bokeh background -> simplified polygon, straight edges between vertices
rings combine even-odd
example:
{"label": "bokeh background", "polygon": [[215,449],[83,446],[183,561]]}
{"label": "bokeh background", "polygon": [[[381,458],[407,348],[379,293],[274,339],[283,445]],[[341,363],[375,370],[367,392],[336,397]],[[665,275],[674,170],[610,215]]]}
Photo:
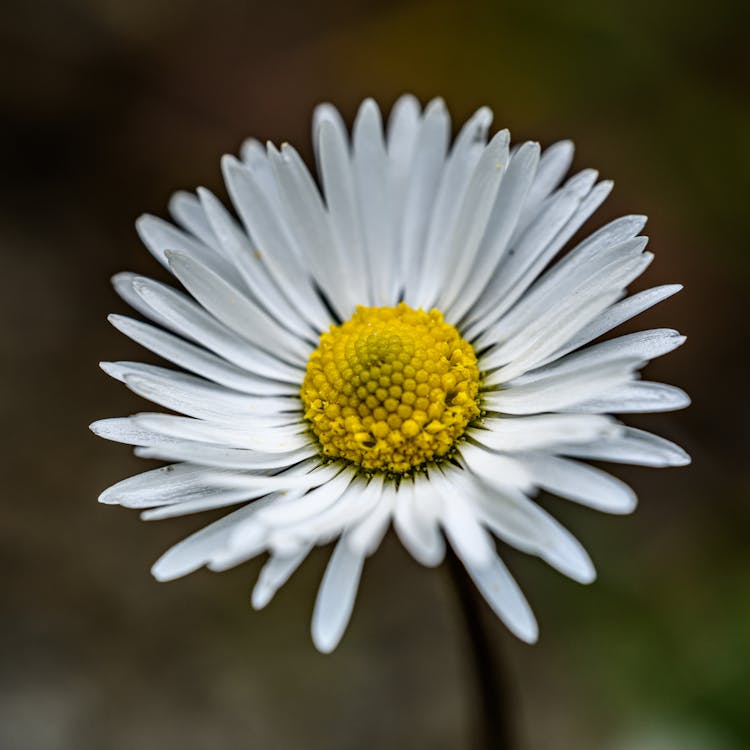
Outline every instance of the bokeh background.
{"label": "bokeh background", "polygon": [[478,703],[460,615],[447,572],[420,569],[390,536],[368,565],[350,629],[335,654],[321,657],[308,639],[309,617],[327,549],[313,556],[264,612],[252,613],[248,597],[259,560],[221,575],[201,572],[171,584],[155,584],[147,568],[164,549],[206,521],[201,517],[145,524],[132,512],[96,504],[102,488],[145,467],[125,447],[98,440],[86,430],[93,419],[137,412],[143,403],[96,368],[99,360],[150,358],[106,324],[106,313],[127,311],[108,286],[111,273],[126,269],[161,276],[134,233],[133,221],[144,210],[163,215],[172,191],[204,184],[223,196],[218,159],[249,135],[297,144],[309,159],[309,117],[316,102],[333,100],[351,122],[358,100],[372,94],[386,108],[405,90],[425,100],[442,94],[459,122],[484,103],[517,139],[576,139],[576,167],[595,166],[617,182],[615,192],[587,229],[624,213],[647,213],[655,262],[634,288],[680,281],[687,290],[641,317],[639,327],[676,326],[690,337],[687,346],[650,366],[649,377],[682,385],[695,399],[691,410],[630,420],[684,444],[695,459],[690,469],[617,469],[641,495],[640,509],[630,518],[612,518],[547,497],[543,502],[587,544],[600,574],[593,587],[574,584],[532,559],[508,552],[508,560],[541,620],[542,641],[528,648],[493,625],[512,696],[511,718],[520,750],[745,750],[750,744],[750,558],[748,543],[748,194],[750,113],[747,3],[724,0],[596,2],[329,2],[322,4],[180,0],[3,0],[0,30],[0,311],[2,495],[0,502],[0,747],[10,750],[152,750],[214,748],[469,748],[476,729]]}

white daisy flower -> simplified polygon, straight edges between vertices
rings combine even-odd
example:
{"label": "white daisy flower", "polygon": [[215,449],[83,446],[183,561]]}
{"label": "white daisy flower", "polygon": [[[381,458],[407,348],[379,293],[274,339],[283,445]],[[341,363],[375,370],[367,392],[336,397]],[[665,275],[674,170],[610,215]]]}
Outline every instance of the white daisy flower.
{"label": "white daisy flower", "polygon": [[101,437],[134,445],[139,456],[174,462],[119,482],[102,493],[100,502],[141,509],[146,520],[240,506],[171,549],[152,567],[157,580],[171,580],[205,566],[218,572],[268,552],[252,597],[253,607],[263,608],[315,546],[337,540],[319,591],[312,621],[312,640],[323,653],[336,647],[350,618],[363,565],[391,524],[415,560],[432,567],[441,563],[448,542],[493,610],[519,639],[534,642],[538,625],[522,593],[496,552],[494,537],[541,558],[566,575],[585,584],[595,578],[594,566],[578,541],[531,498],[541,489],[608,513],[630,513],[637,497],[626,484],[580,459],[661,466],[685,465],[689,456],[672,442],[621,424],[610,413],[665,411],[685,407],[690,399],[677,387],[638,379],[642,365],[684,343],[677,330],[655,329],[590,343],[681,288],[667,284],[626,297],[626,287],[651,264],[642,215],[617,218],[555,259],[613,188],[589,168],[566,179],[574,148],[567,140],[542,151],[535,141],[511,147],[507,129],[487,139],[493,115],[483,107],[464,124],[451,146],[449,113],[439,98],[422,107],[406,95],[395,104],[384,132],[380,111],[372,99],[361,104],[350,138],[339,113],[330,105],[319,106],[313,117],[313,137],[320,187],[294,148],[246,141],[239,159],[226,155],[221,165],[236,217],[208,190],[176,193],[169,206],[177,226],[150,215],[138,219],[138,234],[188,293],[132,273],[117,274],[113,282],[120,296],[151,323],[113,314],[112,325],[180,370],[129,362],[103,363],[104,370],[144,398],[178,414],[148,413],[96,422],[91,429]]}

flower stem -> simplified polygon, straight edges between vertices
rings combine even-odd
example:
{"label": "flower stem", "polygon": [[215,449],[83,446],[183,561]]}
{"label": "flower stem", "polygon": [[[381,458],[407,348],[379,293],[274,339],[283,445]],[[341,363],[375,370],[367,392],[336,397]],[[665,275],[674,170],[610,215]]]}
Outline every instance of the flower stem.
{"label": "flower stem", "polygon": [[499,670],[499,656],[487,628],[484,609],[479,593],[473,585],[459,558],[450,550],[447,557],[449,571],[459,602],[467,632],[476,681],[481,721],[478,726],[476,745],[478,750],[512,750],[513,746],[505,685]]}

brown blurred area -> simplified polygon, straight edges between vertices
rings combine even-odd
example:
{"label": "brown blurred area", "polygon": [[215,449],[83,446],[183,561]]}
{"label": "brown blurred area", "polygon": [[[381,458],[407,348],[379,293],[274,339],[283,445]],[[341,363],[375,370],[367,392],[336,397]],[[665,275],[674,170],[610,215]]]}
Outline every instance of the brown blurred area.
{"label": "brown blurred area", "polygon": [[263,613],[250,610],[249,593],[259,560],[220,575],[201,572],[171,584],[156,584],[148,568],[165,548],[207,521],[202,517],[142,524],[135,513],[95,502],[102,488],[147,466],[125,447],[98,440],[86,428],[93,419],[142,411],[143,403],[96,368],[98,360],[154,360],[107,325],[106,313],[127,311],[107,282],[120,269],[164,277],[134,233],[133,221],[144,210],[162,215],[173,190],[204,185],[223,195],[218,159],[248,136],[295,143],[309,159],[310,110],[320,101],[334,101],[350,121],[359,100],[371,94],[386,108],[404,91],[445,98],[457,123],[486,103],[516,139],[576,140],[576,167],[594,166],[617,183],[613,196],[587,226],[589,230],[623,213],[647,213],[655,262],[634,288],[683,281],[687,290],[639,318],[638,327],[676,326],[690,337],[687,346],[651,365],[646,376],[685,387],[695,400],[690,410],[628,420],[680,442],[693,454],[693,466],[681,470],[615,469],[638,490],[642,505],[631,518],[608,517],[549,498],[542,501],[583,540],[598,567],[599,580],[583,588],[519,553],[506,555],[541,622],[542,641],[532,648],[517,642],[497,623],[493,632],[504,656],[520,750],[742,750],[750,747],[750,583],[748,472],[747,200],[750,175],[747,4],[739,2],[498,3],[330,2],[323,5],[151,0],[5,0],[0,29],[0,249],[2,260],[0,330],[3,487],[0,503],[0,748],[24,750],[256,748],[469,748],[478,709],[460,616],[445,570],[420,569],[391,537],[368,564],[349,631],[333,656],[319,656],[309,640],[309,617],[327,551],[316,553]]}

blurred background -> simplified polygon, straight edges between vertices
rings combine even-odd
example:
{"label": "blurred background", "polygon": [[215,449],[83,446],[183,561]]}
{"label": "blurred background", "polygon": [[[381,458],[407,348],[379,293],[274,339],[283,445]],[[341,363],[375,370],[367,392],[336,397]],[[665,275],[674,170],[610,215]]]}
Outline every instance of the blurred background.
{"label": "blurred background", "polygon": [[648,377],[686,387],[695,401],[690,410],[629,420],[682,443],[695,458],[691,468],[677,470],[615,469],[638,490],[642,505],[631,518],[609,517],[550,498],[542,501],[584,541],[597,565],[600,579],[588,588],[569,581],[534,559],[506,554],[543,627],[540,644],[527,648],[490,621],[511,690],[514,730],[520,750],[745,750],[750,747],[750,576],[747,434],[748,177],[750,173],[747,3],[718,0],[689,2],[339,2],[305,4],[182,0],[4,0],[0,32],[0,179],[2,492],[0,504],[0,747],[8,750],[222,748],[470,748],[479,706],[461,618],[446,569],[422,570],[390,535],[367,569],[349,631],[333,656],[319,656],[309,639],[309,618],[328,550],[316,553],[262,613],[250,610],[249,594],[260,560],[223,574],[201,572],[171,584],[156,584],[147,570],[164,549],[206,522],[204,516],[143,524],[134,512],[96,504],[101,489],[146,467],[126,447],[97,440],[86,427],[94,419],[140,411],[144,404],[97,369],[98,360],[151,358],[107,325],[106,313],[127,311],[108,285],[111,274],[128,269],[163,278],[133,230],[134,219],[143,211],[164,215],[171,192],[203,184],[223,196],[218,157],[237,150],[244,136],[292,142],[310,159],[309,120],[314,104],[330,99],[350,121],[361,98],[372,94],[386,109],[403,92],[445,97],[457,123],[486,103],[516,139],[576,140],[576,167],[594,166],[617,182],[614,194],[587,226],[588,231],[623,213],[647,213],[655,262],[634,289],[681,281],[687,290],[638,319],[638,327],[676,327],[689,336],[688,345],[650,366]]}

